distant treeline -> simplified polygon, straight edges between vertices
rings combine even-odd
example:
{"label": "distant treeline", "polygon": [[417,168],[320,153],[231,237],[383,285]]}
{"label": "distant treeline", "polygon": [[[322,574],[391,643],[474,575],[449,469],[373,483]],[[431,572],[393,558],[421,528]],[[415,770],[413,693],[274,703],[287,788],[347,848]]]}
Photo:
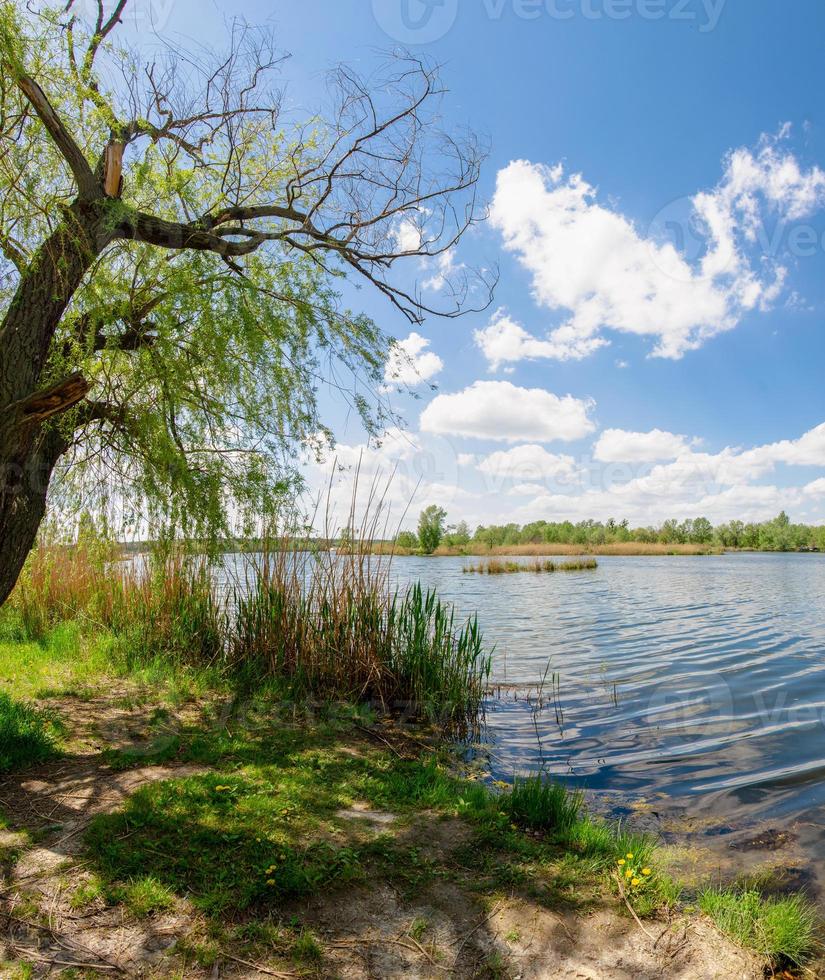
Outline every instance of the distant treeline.
{"label": "distant treeline", "polygon": [[446,531],[440,543],[452,547],[461,547],[470,544],[493,548],[533,544],[555,544],[576,545],[584,547],[626,543],[655,544],[692,544],[765,551],[825,550],[825,527],[792,523],[787,514],[783,512],[771,521],[757,523],[735,520],[714,526],[707,518],[700,517],[683,521],[668,520],[658,527],[630,527],[629,522],[609,520],[605,522],[588,520],[575,523],[568,521],[559,522],[537,521],[523,526],[515,524],[480,526],[472,534],[464,521]]}
{"label": "distant treeline", "polygon": [[[659,526],[631,527],[627,520],[560,522],[536,521],[522,526],[517,524],[478,526],[473,533],[464,520],[453,526],[446,525],[446,514],[443,528],[425,551],[455,549],[465,553],[468,548],[478,548],[484,551],[518,546],[563,545],[586,549],[621,544],[698,546],[710,550],[723,548],[765,551],[825,551],[825,527],[793,523],[783,511],[773,520],[758,523],[735,520],[714,526],[707,518],[701,517],[684,521],[668,520]],[[252,552],[266,550],[268,544],[260,538],[229,539],[210,546],[189,541],[189,548],[195,551]],[[343,530],[338,537],[295,537],[291,546],[296,550],[324,550],[330,547],[352,547],[352,535]],[[419,535],[403,530],[395,539],[395,545],[406,551],[422,551]],[[152,541],[135,541],[119,545],[125,553],[148,552],[154,546]],[[361,548],[393,548],[392,541],[360,542]]]}

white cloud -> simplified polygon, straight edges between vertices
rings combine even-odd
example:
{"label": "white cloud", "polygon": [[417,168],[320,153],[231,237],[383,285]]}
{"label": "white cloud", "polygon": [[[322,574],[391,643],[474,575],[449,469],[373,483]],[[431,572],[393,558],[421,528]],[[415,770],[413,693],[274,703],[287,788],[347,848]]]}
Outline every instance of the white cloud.
{"label": "white cloud", "polygon": [[429,380],[443,369],[443,361],[436,353],[427,350],[431,341],[412,331],[407,338],[396,342],[392,347],[385,369],[385,385],[402,385],[412,387]]}
{"label": "white cloud", "polygon": [[[624,474],[596,469],[590,472],[590,487],[579,494],[544,492],[522,505],[510,519],[522,522],[539,519],[603,519],[620,516],[638,524],[657,524],[671,517],[681,519],[702,515],[716,522],[733,519],[764,520],[784,509],[798,514],[815,499],[825,495],[825,478],[817,479],[801,487],[779,487],[754,482],[776,471],[777,465],[825,467],[825,422],[794,440],[784,440],[747,449],[725,448],[717,453],[695,452],[684,438],[668,433],[659,433],[660,437],[686,441],[677,458],[651,466],[638,456],[622,460],[628,464]],[[616,438],[616,457],[631,455],[620,448],[626,440]],[[648,436],[652,433],[622,433],[623,437]],[[594,456],[604,436],[605,432],[594,447]]]}
{"label": "white cloud", "polygon": [[[362,517],[373,485],[379,489],[372,499],[383,501],[382,532],[393,533],[404,515],[404,526],[414,527],[420,508],[435,501],[446,508],[452,520],[466,519],[470,524],[567,520],[626,518],[634,525],[658,525],[666,519],[705,516],[717,523],[732,519],[765,520],[785,509],[796,520],[825,523],[825,427],[824,423],[797,437],[745,448],[728,447],[714,453],[695,450],[696,440],[684,436],[685,448],[676,459],[654,463],[641,461],[604,464],[594,460],[552,453],[536,442],[523,443],[484,454],[457,453],[452,441],[441,436],[390,429],[379,442],[338,444],[333,450],[324,445],[326,463],[307,462],[305,473],[311,490],[323,500],[332,474],[332,522],[337,528],[347,521],[359,470],[357,517]],[[802,467],[806,477],[798,485],[778,486],[768,477],[783,466],[782,482],[789,481],[794,468]],[[315,524],[323,524],[325,509],[322,505]],[[813,466],[820,470],[809,476],[805,471]]]}
{"label": "white cloud", "polygon": [[505,245],[531,274],[536,302],[552,310],[568,310],[568,319],[543,337],[534,337],[501,312],[476,339],[494,366],[523,357],[583,358],[608,343],[605,331],[614,330],[652,338],[655,356],[677,358],[719,333],[734,328],[748,311],[769,308],[780,294],[787,273],[764,240],[763,229],[769,224],[809,216],[825,205],[825,172],[818,168],[803,171],[794,155],[779,148],[784,131],[775,139],[764,138],[755,151],[743,148],[728,155],[720,184],[685,201],[685,213],[673,212],[687,234],[700,227],[700,249],[689,255],[689,242],[671,242],[640,232],[630,219],[598,201],[596,189],[579,174],[566,175],[560,165],[552,168],[522,160],[513,162],[499,172],[491,212],[491,221],[502,234]]}
{"label": "white cloud", "polygon": [[401,219],[396,226],[394,234],[395,242],[397,248],[399,252],[408,252],[415,253],[421,248],[423,236],[422,222],[410,216]]}
{"label": "white cloud", "polygon": [[825,496],[825,478],[819,478],[819,479],[812,481],[803,488],[803,492],[808,495],[820,497],[821,496]]}
{"label": "white cloud", "polygon": [[379,536],[395,534],[401,519],[407,526],[414,526],[419,510],[428,503],[436,502],[457,513],[465,510],[465,501],[472,496],[460,486],[453,448],[442,439],[426,439],[420,434],[391,427],[379,438],[360,443],[336,443],[333,448],[322,435],[316,442],[322,453],[320,460],[307,456],[304,467],[307,489],[303,507],[314,519],[315,526],[320,532],[328,521],[333,532],[348,523],[353,510],[358,525],[368,516],[377,521],[375,529]]}
{"label": "white cloud", "polygon": [[762,448],[761,452],[765,452],[777,462],[782,462],[790,465],[825,466],[825,423],[823,423],[803,435],[800,439],[793,441],[785,440]]}
{"label": "white cloud", "polygon": [[521,483],[513,486],[507,490],[507,494],[511,496],[534,496],[542,494],[546,492],[546,488],[543,484],[529,483]]}
{"label": "white cloud", "polygon": [[569,482],[577,477],[579,469],[574,458],[568,455],[552,454],[539,445],[530,444],[515,447],[506,451],[497,451],[484,458],[478,465],[478,470],[498,481],[505,480],[517,481],[522,484],[546,480],[556,480],[560,482]]}
{"label": "white cloud", "polygon": [[573,441],[592,433],[595,427],[589,416],[594,403],[590,400],[580,400],[570,395],[559,396],[542,389],[525,389],[504,381],[477,381],[459,393],[438,395],[422,412],[420,424],[421,431],[509,442],[533,440],[538,442]]}
{"label": "white cloud", "polygon": [[430,277],[423,281],[424,288],[436,291],[442,290],[449,280],[450,276],[464,268],[463,263],[456,263],[454,249],[451,248],[443,252],[437,257],[435,270]]}
{"label": "white cloud", "polygon": [[686,437],[657,429],[646,432],[633,432],[620,429],[607,429],[600,436],[594,447],[593,455],[596,460],[603,462],[653,462],[677,458],[689,449]]}
{"label": "white cloud", "polygon": [[488,326],[474,332],[474,340],[488,361],[491,370],[496,370],[503,365],[527,359],[534,359],[542,357],[564,359],[567,355],[567,349],[564,345],[548,339],[543,340],[532,335],[520,324],[511,318],[503,309],[499,309],[492,317]]}

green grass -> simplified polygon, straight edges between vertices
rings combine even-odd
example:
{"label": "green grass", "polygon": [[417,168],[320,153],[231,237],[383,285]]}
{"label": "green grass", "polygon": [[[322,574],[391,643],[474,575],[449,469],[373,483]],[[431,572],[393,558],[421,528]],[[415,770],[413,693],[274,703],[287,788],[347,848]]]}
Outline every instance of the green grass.
{"label": "green grass", "polygon": [[57,754],[57,745],[56,726],[40,712],[22,703],[13,700],[0,690],[0,773],[24,768],[47,759]]}
{"label": "green grass", "polygon": [[453,814],[460,811],[476,820],[503,818],[495,798],[479,785],[462,783],[449,775],[436,757],[420,761],[393,758],[378,750],[354,756],[341,741],[342,728],[331,722],[312,731],[286,726],[230,737],[224,732],[183,734],[178,758],[216,765],[216,771],[145,786],[130,797],[121,813],[96,817],[86,837],[96,872],[113,890],[144,875],[173,894],[189,896],[194,905],[211,915],[235,914],[251,908],[276,910],[285,901],[354,883],[371,881],[376,874],[399,880],[404,887],[416,887],[431,877],[432,869],[408,846],[399,847],[388,837],[368,837],[340,812],[360,800],[379,810],[391,810],[402,823],[424,810]]}
{"label": "green grass", "polygon": [[25,639],[18,617],[13,609],[3,607],[0,611],[0,691],[5,689],[16,697],[28,699],[67,694],[89,692],[103,673],[111,669],[112,637],[104,633],[85,635],[77,622],[67,622],[54,627],[39,641]]}
{"label": "green grass", "polygon": [[561,784],[553,782],[540,775],[523,778],[517,777],[514,781],[512,789],[503,799],[503,804],[511,820],[523,827],[554,832],[560,836],[566,835],[577,822],[583,805],[583,793],[577,790],[569,791]]}
{"label": "green grass", "polygon": [[764,897],[756,890],[739,891],[725,888],[710,888],[701,893],[698,900],[699,908],[713,920],[719,929],[740,945],[772,959],[780,965],[783,961],[800,966],[814,951],[817,918],[814,906],[801,895],[783,897]]}
{"label": "green grass", "polygon": [[[521,888],[543,899],[549,894],[578,905],[584,892],[603,890],[615,870],[617,857],[632,847],[646,862],[653,853],[653,840],[592,819],[583,812],[580,794],[537,778],[518,780],[512,792],[494,793],[480,782],[455,778],[441,752],[415,759],[400,759],[377,746],[351,752],[352,725],[347,718],[331,716],[308,729],[273,719],[271,725],[231,734],[226,730],[181,732],[176,758],[213,766],[214,771],[146,786],[129,798],[121,812],[96,818],[86,836],[92,868],[111,890],[144,876],[176,896],[184,896],[213,918],[253,911],[256,916],[273,914],[290,900],[385,879],[410,896],[453,869],[433,861],[407,831],[424,813],[465,823],[472,839],[466,860],[480,886],[489,890]],[[370,834],[343,814],[357,802],[396,816],[391,828]],[[652,878],[636,906],[642,915],[674,900],[664,876]],[[478,870],[481,853],[490,861],[485,871]],[[522,829],[540,832],[528,838]]]}
{"label": "green grass", "polygon": [[253,906],[261,908],[336,885],[364,879],[368,855],[361,844],[345,841],[346,821],[334,817],[337,810],[350,804],[371,781],[366,765],[339,752],[325,739],[311,748],[297,731],[271,736],[264,745],[252,740],[226,741],[194,738],[189,747],[192,758],[210,758],[223,764],[220,771],[151,785],[130,796],[123,813],[98,817],[90,828],[88,841],[102,877],[112,882],[125,881],[144,875],[178,895],[190,894],[195,905],[210,913],[237,912]]}
{"label": "green grass", "polygon": [[[96,817],[86,835],[89,879],[70,898],[78,910],[99,902],[119,905],[129,917],[149,918],[185,902],[206,914],[207,934],[192,939],[190,957],[202,965],[216,962],[225,943],[248,943],[251,959],[276,951],[308,969],[316,969],[321,952],[316,938],[298,922],[285,927],[282,916],[292,900],[385,882],[402,895],[419,898],[441,880],[475,891],[481,904],[501,894],[518,893],[548,906],[584,910],[602,903],[607,889],[618,895],[617,877],[631,865],[640,883],[625,887],[636,914],[647,916],[678,903],[680,889],[658,866],[654,838],[587,815],[581,794],[541,776],[517,778],[511,788],[497,794],[480,782],[458,778],[451,773],[452,758],[445,750],[426,750],[417,758],[399,758],[376,741],[365,741],[352,723],[372,725],[374,719],[364,707],[314,703],[308,721],[295,723],[294,702],[284,705],[284,680],[271,677],[226,717],[215,696],[232,690],[219,673],[163,658],[130,661],[112,633],[85,635],[75,623],[52,628],[38,644],[24,641],[12,617],[0,613],[0,762],[14,730],[16,765],[33,760],[38,751],[54,752],[54,727],[44,715],[14,702],[1,688],[15,684],[23,696],[88,690],[98,697],[114,675],[130,678],[124,697],[146,706],[202,692],[211,696],[216,710],[166,733],[166,711],[152,711],[155,739],[145,749],[110,751],[105,758],[114,769],[176,760],[210,767],[209,771],[145,786],[127,799],[119,812]],[[738,891],[707,890],[700,896],[699,906],[738,943],[781,962],[801,963],[812,949],[815,915],[803,898],[766,898],[751,884]],[[463,827],[451,853],[433,856],[426,843],[434,819]],[[342,814],[358,803],[396,816],[391,826],[371,828]],[[426,920],[412,921],[411,936],[426,938]]]}
{"label": "green grass", "polygon": [[120,903],[137,918],[145,918],[156,913],[171,909],[175,903],[175,896],[168,886],[151,876],[144,875],[133,879],[108,893],[106,897],[110,904]]}

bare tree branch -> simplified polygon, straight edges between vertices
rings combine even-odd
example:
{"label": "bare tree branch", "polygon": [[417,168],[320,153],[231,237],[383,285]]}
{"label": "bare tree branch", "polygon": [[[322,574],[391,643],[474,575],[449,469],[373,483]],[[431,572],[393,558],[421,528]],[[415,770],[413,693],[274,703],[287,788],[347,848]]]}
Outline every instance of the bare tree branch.
{"label": "bare tree branch", "polygon": [[46,129],[69,166],[75,179],[81,198],[92,199],[100,195],[100,189],[87,160],[74,138],[63,123],[40,86],[28,74],[22,73],[17,77],[18,87],[31,104]]}

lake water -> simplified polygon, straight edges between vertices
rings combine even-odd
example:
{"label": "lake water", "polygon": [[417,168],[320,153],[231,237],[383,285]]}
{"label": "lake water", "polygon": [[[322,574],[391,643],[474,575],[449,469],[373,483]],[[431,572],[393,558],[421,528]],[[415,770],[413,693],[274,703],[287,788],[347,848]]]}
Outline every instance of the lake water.
{"label": "lake water", "polygon": [[[493,678],[508,688],[487,704],[486,753],[492,776],[508,779],[516,772],[542,770],[598,793],[617,812],[640,812],[666,835],[674,828],[732,853],[758,852],[764,846],[786,848],[786,861],[808,864],[825,883],[825,555],[737,555],[700,557],[601,557],[598,571],[566,574],[463,575],[464,559],[396,558],[392,573],[399,583],[414,580],[433,586],[465,616],[477,612],[487,642],[494,645]],[[541,706],[534,694],[549,665]],[[559,691],[554,699],[549,677],[556,672]]]}

